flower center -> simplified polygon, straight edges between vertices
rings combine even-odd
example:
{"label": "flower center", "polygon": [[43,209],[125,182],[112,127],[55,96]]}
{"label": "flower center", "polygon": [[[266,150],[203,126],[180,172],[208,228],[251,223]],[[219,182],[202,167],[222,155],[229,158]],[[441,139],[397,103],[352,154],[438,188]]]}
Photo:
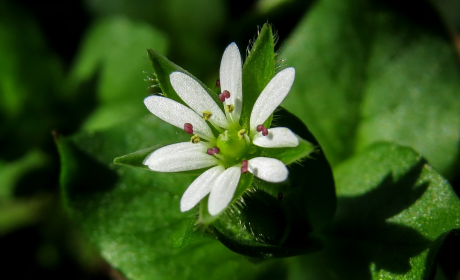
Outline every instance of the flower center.
{"label": "flower center", "polygon": [[220,154],[223,158],[224,164],[227,166],[231,166],[236,164],[240,162],[244,158],[243,157],[247,152],[249,147],[249,143],[248,143],[246,138],[241,135],[246,132],[240,129],[231,129],[225,131],[218,136],[216,144],[217,148],[220,150]]}

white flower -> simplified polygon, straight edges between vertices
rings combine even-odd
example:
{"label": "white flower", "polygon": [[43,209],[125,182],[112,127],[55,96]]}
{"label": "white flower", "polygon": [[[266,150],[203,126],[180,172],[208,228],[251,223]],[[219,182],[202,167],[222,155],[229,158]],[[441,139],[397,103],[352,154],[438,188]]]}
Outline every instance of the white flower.
{"label": "white flower", "polygon": [[[143,100],[148,110],[161,119],[194,135],[190,141],[169,145],[156,150],[146,157],[143,163],[153,171],[164,172],[177,172],[209,168],[193,181],[183,195],[180,204],[181,212],[190,210],[209,194],[208,208],[210,215],[217,215],[227,207],[232,200],[242,173],[251,172],[254,176],[269,182],[281,182],[287,179],[288,171],[284,163],[277,159],[265,157],[251,157],[249,150],[252,145],[267,148],[296,147],[299,143],[297,136],[287,128],[282,127],[266,129],[263,124],[286,97],[293,83],[295,75],[295,68],[287,68],[276,74],[261,93],[253,106],[247,132],[239,122],[243,105],[242,82],[242,65],[240,53],[236,44],[232,43],[225,49],[220,68],[220,84],[222,92],[218,98],[224,102],[224,112],[200,84],[193,78],[181,72],[173,72],[170,76],[171,84],[179,96],[189,107],[162,96],[150,96]],[[208,123],[212,125],[219,134],[217,138]]]}

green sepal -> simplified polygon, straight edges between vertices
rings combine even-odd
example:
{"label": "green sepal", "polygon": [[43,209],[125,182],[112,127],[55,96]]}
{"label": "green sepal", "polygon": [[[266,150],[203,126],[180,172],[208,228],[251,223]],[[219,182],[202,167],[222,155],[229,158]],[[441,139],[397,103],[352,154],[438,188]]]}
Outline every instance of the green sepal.
{"label": "green sepal", "polygon": [[115,164],[131,166],[140,168],[148,170],[150,170],[147,166],[143,164],[143,160],[151,153],[161,147],[161,144],[156,146],[140,150],[126,155],[115,158],[113,162]]}
{"label": "green sepal", "polygon": [[222,102],[219,101],[216,92],[210,89],[203,83],[187,71],[175,64],[159,53],[152,49],[147,49],[147,53],[152,66],[153,67],[155,76],[163,95],[180,103],[186,105],[182,100],[177,94],[173,88],[170,81],[170,74],[177,71],[184,73],[188,75],[193,78],[200,83],[200,84],[223,110]]}
{"label": "green sepal", "polygon": [[[243,66],[242,74],[243,90],[243,104],[240,122],[243,126],[248,125],[250,116],[253,106],[260,94],[275,74],[275,63],[274,38],[271,26],[268,23],[264,24],[257,37],[251,49]],[[266,127],[270,127],[271,119],[273,118],[269,118],[268,122],[265,123]]]}

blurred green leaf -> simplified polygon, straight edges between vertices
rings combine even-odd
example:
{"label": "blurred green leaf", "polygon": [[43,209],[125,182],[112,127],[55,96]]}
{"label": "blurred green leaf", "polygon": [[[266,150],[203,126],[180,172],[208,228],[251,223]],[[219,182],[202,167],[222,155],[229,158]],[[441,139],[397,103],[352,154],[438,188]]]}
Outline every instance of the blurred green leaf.
{"label": "blurred green leaf", "polygon": [[[133,20],[140,20],[151,23],[160,30],[169,35],[167,39],[170,42],[169,57],[172,61],[180,61],[183,68],[188,70],[203,80],[203,76],[209,74],[209,69],[218,69],[216,63],[222,54],[222,50],[216,47],[216,38],[221,37],[220,33],[225,26],[225,21],[228,14],[225,1],[191,0],[178,0],[174,1],[164,0],[148,1],[150,0],[135,0],[127,2],[120,0],[86,0],[87,5],[89,10],[99,15],[106,16],[123,15]],[[217,79],[217,71],[216,74],[212,79]],[[158,48],[151,46],[156,50],[161,52]]]}
{"label": "blurred green leaf", "polygon": [[322,0],[308,13],[285,44],[283,55],[289,65],[296,67],[296,80],[289,96],[284,104],[291,111],[297,115],[308,125],[323,147],[328,158],[333,166],[350,156],[357,150],[361,150],[376,141],[386,140],[413,147],[424,155],[436,169],[445,175],[452,175],[459,154],[460,124],[460,73],[456,57],[450,42],[443,33],[433,11],[425,12],[423,2],[419,7],[424,12],[396,11],[383,2],[362,0],[346,1]]}
{"label": "blurred green leaf", "polygon": [[411,149],[388,143],[381,143],[373,145],[363,152],[339,165],[335,170],[338,198],[338,209],[333,228],[330,232],[329,239],[324,251],[297,259],[292,270],[302,273],[302,277],[316,279],[432,279],[436,266],[436,257],[449,231],[460,227],[460,201],[446,180],[430,167],[420,155]]}
{"label": "blurred green leaf", "polygon": [[82,133],[70,138],[59,137],[57,140],[62,162],[61,186],[65,205],[72,218],[79,224],[92,243],[96,244],[103,256],[115,267],[120,270],[130,279],[238,279],[240,275],[233,272],[244,273],[246,279],[252,279],[262,273],[272,273],[279,276],[284,270],[277,271],[278,263],[270,262],[259,264],[252,263],[244,257],[232,252],[213,238],[202,236],[195,231],[195,213],[181,213],[179,209],[179,199],[194,177],[182,174],[155,173],[129,167],[112,165],[113,158],[153,144],[169,144],[171,140],[180,141],[187,137],[178,129],[154,117],[150,116],[135,123],[125,123],[114,128],[91,133]]}
{"label": "blurred green leaf", "polygon": [[122,17],[112,17],[99,20],[90,28],[79,53],[75,61],[75,65],[70,76],[72,83],[79,84],[88,81],[96,76],[98,77],[97,98],[100,104],[98,109],[89,117],[84,127],[88,129],[95,129],[108,126],[128,118],[143,115],[146,111],[138,109],[138,105],[147,94],[148,83],[142,80],[153,75],[144,73],[150,72],[150,67],[144,50],[152,47],[161,52],[165,52],[167,45],[166,40],[163,34],[147,24],[134,22]]}
{"label": "blurred green leaf", "polygon": [[19,180],[28,172],[32,170],[37,169],[49,165],[50,161],[49,157],[44,153],[38,150],[33,150],[28,152],[25,156],[15,161],[11,162],[4,162],[0,161],[0,182],[2,182],[0,186],[0,201],[3,199],[11,198],[13,194],[14,189]]}
{"label": "blurred green leaf", "polygon": [[3,159],[12,160],[23,156],[31,148],[36,148],[51,138],[49,134],[50,130],[61,122],[58,116],[67,119],[60,114],[59,97],[61,89],[62,71],[60,63],[55,55],[49,50],[38,24],[32,15],[28,13],[11,1],[1,1],[0,6],[2,13],[0,20],[0,119],[1,123],[0,130],[0,139],[1,143],[0,154]]}

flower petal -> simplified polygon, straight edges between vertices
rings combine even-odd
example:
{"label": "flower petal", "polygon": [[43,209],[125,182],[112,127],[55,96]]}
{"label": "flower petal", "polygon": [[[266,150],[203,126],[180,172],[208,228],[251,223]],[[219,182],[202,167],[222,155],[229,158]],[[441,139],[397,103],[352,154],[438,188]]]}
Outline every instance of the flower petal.
{"label": "flower petal", "polygon": [[241,173],[241,167],[234,166],[225,170],[216,180],[210,194],[208,204],[208,210],[210,214],[214,216],[218,214],[228,206],[232,199],[240,179]]}
{"label": "flower petal", "polygon": [[182,212],[187,211],[191,209],[201,201],[211,190],[214,183],[218,176],[222,174],[225,169],[221,166],[216,166],[206,171],[194,180],[184,193],[181,199],[180,204],[180,208]]}
{"label": "flower petal", "polygon": [[230,105],[231,103],[234,107],[233,113],[230,114],[234,122],[238,122],[239,118],[241,114],[242,104],[242,65],[241,56],[238,48],[235,43],[231,43],[225,50],[221,61],[220,70],[220,81],[221,91],[228,90],[230,93],[230,98],[225,101],[225,105]]}
{"label": "flower petal", "polygon": [[294,81],[295,75],[295,69],[291,67],[283,70],[276,74],[270,81],[259,96],[254,105],[251,113],[250,120],[250,125],[251,131],[255,131],[257,126],[264,123],[268,118],[281,103],[287,95]]}
{"label": "flower petal", "polygon": [[268,129],[268,133],[269,132],[267,136],[263,136],[262,133],[256,133],[253,138],[253,143],[258,146],[268,148],[298,147],[299,143],[299,140],[295,134],[289,129],[284,127],[278,127],[274,128]]}
{"label": "flower petal", "polygon": [[288,175],[288,171],[284,163],[279,160],[273,158],[263,157],[259,157],[248,160],[248,170],[255,176],[259,178],[268,182],[278,183],[283,181],[287,179]]}
{"label": "flower petal", "polygon": [[183,73],[179,72],[173,72],[170,76],[170,80],[172,85],[174,89],[183,101],[199,115],[203,115],[203,111],[210,111],[212,114],[210,121],[219,126],[224,128],[228,128],[228,123],[224,113],[202,86],[193,78]]}
{"label": "flower petal", "polygon": [[144,103],[149,111],[161,119],[179,128],[184,129],[184,124],[189,123],[193,125],[194,134],[196,134],[202,138],[210,141],[215,139],[214,135],[206,122],[198,115],[194,111],[187,107],[175,101],[165,97],[157,96],[150,96],[144,99]]}
{"label": "flower petal", "polygon": [[217,159],[205,153],[206,147],[199,143],[195,144],[188,142],[180,143],[169,145],[156,150],[147,156],[143,163],[148,166],[150,170],[161,172],[176,172],[192,170],[209,167],[220,163]]}

